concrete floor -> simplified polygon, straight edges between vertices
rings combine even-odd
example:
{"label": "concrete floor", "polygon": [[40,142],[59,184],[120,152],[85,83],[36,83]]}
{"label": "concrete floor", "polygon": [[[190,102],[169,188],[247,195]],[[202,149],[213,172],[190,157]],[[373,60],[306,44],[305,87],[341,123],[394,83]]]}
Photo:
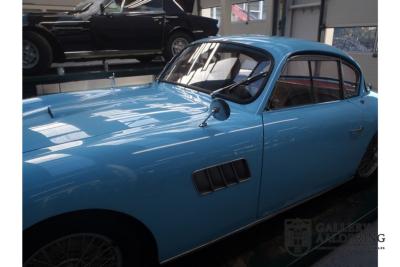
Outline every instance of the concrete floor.
{"label": "concrete floor", "polygon": [[311,266],[313,267],[349,267],[347,266],[356,267],[373,267],[378,266],[378,262],[377,235],[378,228],[376,220],[375,222],[367,226],[365,230],[358,234],[357,234],[347,242],[330,253]]}
{"label": "concrete floor", "polygon": [[[211,245],[201,250],[164,265],[164,267],[233,267],[306,266],[329,267],[333,266],[344,267],[377,267],[377,244],[376,240],[377,234],[377,179],[367,181],[353,180],[331,191],[255,226]],[[287,243],[287,232],[285,228],[285,221],[299,218],[312,224],[308,237],[311,237],[311,243],[302,255],[294,255]],[[323,233],[323,241],[318,241],[318,233]],[[318,225],[326,225],[324,229],[318,231]],[[372,239],[363,240],[365,237],[371,237]],[[337,225],[337,229],[331,227]]]}

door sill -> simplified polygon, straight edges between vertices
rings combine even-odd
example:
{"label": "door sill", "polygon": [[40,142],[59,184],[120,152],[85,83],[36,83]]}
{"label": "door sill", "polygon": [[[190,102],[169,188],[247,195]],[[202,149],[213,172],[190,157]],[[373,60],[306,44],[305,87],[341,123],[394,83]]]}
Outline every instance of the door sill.
{"label": "door sill", "polygon": [[127,57],[143,56],[152,55],[161,55],[163,51],[159,50],[99,50],[97,51],[83,51],[65,52],[65,57],[67,60],[78,59],[103,58]]}

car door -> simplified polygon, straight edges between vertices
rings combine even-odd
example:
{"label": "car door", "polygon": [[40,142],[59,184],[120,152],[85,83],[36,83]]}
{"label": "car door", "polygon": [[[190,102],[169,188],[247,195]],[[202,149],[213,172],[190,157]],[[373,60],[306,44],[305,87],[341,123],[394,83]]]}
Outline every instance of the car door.
{"label": "car door", "polygon": [[287,62],[275,86],[263,115],[264,141],[263,174],[260,201],[260,217],[272,213],[334,186],[352,177],[357,167],[363,146],[362,136],[363,132],[362,113],[359,107],[346,98],[343,92],[341,60],[337,58],[314,55],[293,57]]}
{"label": "car door", "polygon": [[105,8],[104,13],[92,17],[91,21],[93,34],[94,34],[98,49],[103,50],[161,50],[162,44],[165,13],[163,9],[161,0],[142,1],[132,0],[120,1],[111,1]]}

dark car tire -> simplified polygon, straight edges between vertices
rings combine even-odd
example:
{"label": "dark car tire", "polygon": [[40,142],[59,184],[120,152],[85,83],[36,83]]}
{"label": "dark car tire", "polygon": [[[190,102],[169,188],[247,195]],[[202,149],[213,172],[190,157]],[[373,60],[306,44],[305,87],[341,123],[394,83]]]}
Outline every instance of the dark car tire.
{"label": "dark car tire", "polygon": [[188,34],[184,32],[179,31],[172,34],[168,39],[166,47],[164,51],[164,57],[166,61],[169,61],[185,47],[193,41],[193,38]]}
{"label": "dark car tire", "polygon": [[38,264],[39,261],[51,262],[50,266],[69,266],[68,263],[72,266],[99,266],[103,263],[108,260],[110,263],[103,266],[127,267],[136,266],[147,267],[155,265],[155,259],[149,258],[148,246],[140,232],[136,232],[132,229],[125,231],[126,230],[115,225],[100,226],[97,222],[83,221],[71,221],[67,220],[61,225],[56,225],[46,228],[41,231],[28,234],[24,233],[23,244],[23,267],[33,266],[37,267],[44,266],[49,266],[43,263],[43,265]]}
{"label": "dark car tire", "polygon": [[52,52],[52,48],[48,41],[44,37],[39,34],[35,32],[29,31],[23,32],[23,72],[28,75],[39,74],[44,73],[50,66],[52,62],[53,58]]}
{"label": "dark car tire", "polygon": [[372,139],[368,146],[366,151],[358,167],[356,177],[360,179],[367,179],[372,177],[376,174],[378,166],[378,138],[377,133]]}

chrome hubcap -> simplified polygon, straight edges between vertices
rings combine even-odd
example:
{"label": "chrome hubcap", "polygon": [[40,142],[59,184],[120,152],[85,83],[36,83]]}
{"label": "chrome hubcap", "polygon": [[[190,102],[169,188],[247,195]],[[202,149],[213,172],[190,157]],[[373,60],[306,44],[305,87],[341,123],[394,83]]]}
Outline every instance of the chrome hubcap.
{"label": "chrome hubcap", "polygon": [[366,178],[372,175],[376,170],[378,166],[378,150],[377,143],[374,143],[369,147],[367,152],[364,157],[360,165],[359,172],[359,176],[365,178]]}
{"label": "chrome hubcap", "polygon": [[112,241],[105,237],[100,235],[83,233],[66,236],[58,239],[44,246],[34,253],[24,264],[24,266],[28,266],[43,267],[47,266],[62,267],[77,267],[102,266],[117,267],[122,266],[121,261],[121,257],[119,249],[112,244]]}
{"label": "chrome hubcap", "polygon": [[188,41],[184,38],[180,37],[180,38],[175,39],[172,44],[172,52],[173,56],[174,56],[180,52],[188,45]]}
{"label": "chrome hubcap", "polygon": [[32,43],[32,42],[28,40],[24,40],[23,43],[23,67],[24,69],[28,69],[32,68],[37,65],[37,64],[39,61],[39,51],[36,45]]}

